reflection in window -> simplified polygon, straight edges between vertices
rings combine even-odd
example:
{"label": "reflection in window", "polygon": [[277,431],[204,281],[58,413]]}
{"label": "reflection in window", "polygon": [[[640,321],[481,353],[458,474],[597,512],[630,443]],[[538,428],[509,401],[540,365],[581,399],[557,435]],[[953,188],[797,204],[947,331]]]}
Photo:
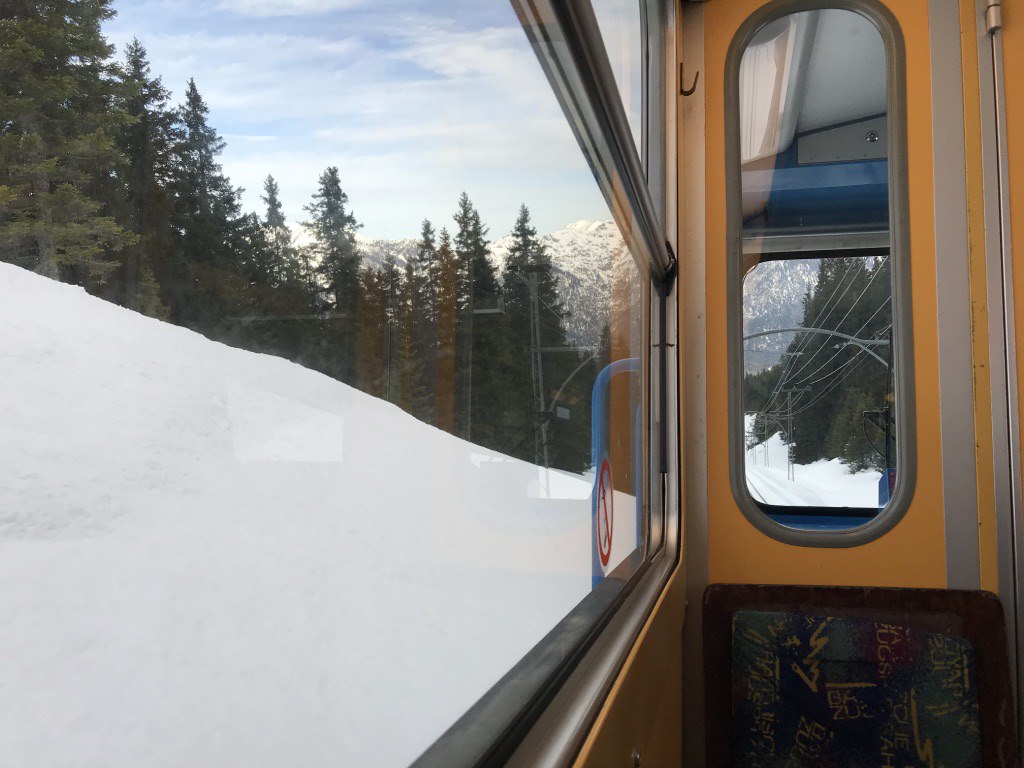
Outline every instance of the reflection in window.
{"label": "reflection in window", "polygon": [[645,47],[642,18],[642,0],[591,0],[618,88],[638,152],[642,151],[642,138],[643,124],[642,120]]}
{"label": "reflection in window", "polygon": [[850,11],[826,10],[785,15],[760,28],[744,51],[739,70],[740,140],[743,230],[743,402],[746,487],[760,508],[785,525],[818,529],[845,528],[861,524],[887,505],[897,470],[892,296],[893,276],[890,251],[885,51],[879,32],[867,18]]}
{"label": "reflection in window", "polygon": [[1,402],[18,404],[5,412],[0,527],[3,581],[23,586],[0,594],[5,697],[5,759],[17,764],[408,765],[612,571],[629,576],[630,554],[644,547],[645,285],[508,2],[328,3],[140,3],[123,0],[69,0],[56,15],[37,2],[0,12],[3,42],[19,54],[0,57],[0,324],[6,330]]}

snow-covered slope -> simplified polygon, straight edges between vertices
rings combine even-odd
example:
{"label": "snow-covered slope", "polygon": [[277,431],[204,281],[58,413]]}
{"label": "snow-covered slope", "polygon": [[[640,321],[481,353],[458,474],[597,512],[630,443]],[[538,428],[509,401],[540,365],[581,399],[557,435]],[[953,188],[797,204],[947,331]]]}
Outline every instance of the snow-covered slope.
{"label": "snow-covered slope", "polygon": [[[778,432],[766,441],[746,451],[745,469],[748,489],[755,500],[768,504],[797,507],[818,506],[855,507],[870,508],[878,505],[878,483],[882,473],[870,470],[852,473],[838,459],[820,460],[808,465],[797,464],[794,468],[794,480],[789,480],[788,463],[788,447]],[[748,431],[753,421],[749,415],[746,419]]]}
{"label": "snow-covered slope", "polygon": [[[284,360],[240,351],[102,302],[79,290],[0,263],[0,584],[0,764],[15,766],[402,766],[414,759],[588,592],[590,577],[590,481],[549,472],[458,440],[358,391]],[[614,562],[628,554],[630,514],[615,522]]]}

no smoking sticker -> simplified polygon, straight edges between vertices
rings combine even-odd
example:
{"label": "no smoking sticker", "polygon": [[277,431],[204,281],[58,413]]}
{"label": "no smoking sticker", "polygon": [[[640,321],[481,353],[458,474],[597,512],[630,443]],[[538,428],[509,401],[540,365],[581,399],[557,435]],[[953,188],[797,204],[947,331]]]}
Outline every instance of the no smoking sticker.
{"label": "no smoking sticker", "polygon": [[611,555],[614,525],[614,488],[612,480],[612,471],[610,461],[606,458],[602,462],[599,473],[596,500],[596,522],[595,531],[598,548],[598,553],[602,567],[607,567]]}

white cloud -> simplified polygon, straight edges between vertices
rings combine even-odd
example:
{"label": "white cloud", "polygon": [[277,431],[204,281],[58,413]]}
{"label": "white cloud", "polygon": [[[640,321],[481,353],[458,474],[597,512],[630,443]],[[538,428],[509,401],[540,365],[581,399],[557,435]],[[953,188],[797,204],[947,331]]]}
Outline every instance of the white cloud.
{"label": "white cloud", "polygon": [[319,15],[352,9],[366,4],[361,0],[220,0],[216,9],[226,11],[241,16],[264,18],[310,15]]}
{"label": "white cloud", "polygon": [[254,143],[265,143],[275,141],[280,137],[272,135],[256,135],[234,134],[223,134],[222,138],[229,142],[234,141],[240,141]]}
{"label": "white cloud", "polygon": [[[287,22],[253,19],[218,32],[218,26],[181,18],[148,30],[143,16],[113,29],[121,41],[136,33],[149,50],[154,69],[180,100],[186,80],[193,75],[211,110],[211,122],[229,142],[221,163],[235,185],[246,187],[245,207],[258,210],[263,180],[269,172],[279,180],[287,216],[297,222],[325,166],[338,165],[354,210],[371,238],[414,235],[423,216],[448,225],[459,192],[467,190],[498,237],[510,228],[520,201],[530,205],[539,228],[552,231],[578,219],[604,220],[608,215],[591,175],[522,30],[507,6],[502,25],[471,29],[458,26],[461,20],[400,11],[382,11],[376,9]],[[289,5],[313,6],[315,0],[292,0]]]}

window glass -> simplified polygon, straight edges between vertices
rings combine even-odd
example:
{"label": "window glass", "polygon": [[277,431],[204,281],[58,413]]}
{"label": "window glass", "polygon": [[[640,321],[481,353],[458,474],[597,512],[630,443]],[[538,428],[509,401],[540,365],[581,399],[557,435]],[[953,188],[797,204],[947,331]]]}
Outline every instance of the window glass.
{"label": "window glass", "polygon": [[644,32],[641,16],[641,0],[591,0],[605,46],[638,152],[642,152],[644,80],[644,61],[645,55]]}
{"label": "window glass", "polygon": [[0,11],[0,330],[3,352],[0,511],[0,581],[19,588],[0,590],[0,655],[4,661],[0,752],[14,765],[402,765],[410,763],[613,571],[626,576],[646,540],[644,477],[646,280],[624,242],[514,13],[505,0],[355,3],[69,0],[56,12],[49,3],[6,3]]}
{"label": "window glass", "polygon": [[738,82],[743,234],[743,429],[746,489],[756,504],[780,523],[816,529],[847,528],[863,524],[887,505],[898,472],[893,312],[885,48],[878,29],[863,15],[842,9],[788,14],[765,25],[755,34],[741,56]]}

